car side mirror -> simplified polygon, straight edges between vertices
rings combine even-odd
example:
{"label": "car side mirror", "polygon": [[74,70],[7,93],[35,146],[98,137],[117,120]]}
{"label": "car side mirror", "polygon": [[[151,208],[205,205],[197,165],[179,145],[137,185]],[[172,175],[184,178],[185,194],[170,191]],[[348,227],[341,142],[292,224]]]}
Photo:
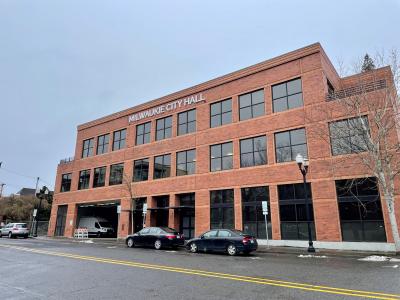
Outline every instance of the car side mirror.
{"label": "car side mirror", "polygon": [[204,236],[200,236],[200,239],[204,239]]}

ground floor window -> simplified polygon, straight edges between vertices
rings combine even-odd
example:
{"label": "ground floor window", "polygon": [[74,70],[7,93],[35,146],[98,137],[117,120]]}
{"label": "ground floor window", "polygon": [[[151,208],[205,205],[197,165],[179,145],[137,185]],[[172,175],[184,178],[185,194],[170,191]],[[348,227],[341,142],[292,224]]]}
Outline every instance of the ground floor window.
{"label": "ground floor window", "polygon": [[234,208],[234,193],[233,189],[228,189],[224,190],[210,191],[210,225],[211,229],[224,228],[230,229],[234,229],[235,225]]}
{"label": "ground floor window", "polygon": [[168,227],[169,217],[169,196],[158,196],[157,195],[156,200],[157,209],[155,213],[156,215],[156,226],[159,227]]}
{"label": "ground floor window", "polygon": [[[305,192],[303,182],[298,184],[279,185],[278,187],[279,209],[281,225],[281,239],[286,240],[308,240],[307,213],[306,211],[307,207],[305,204]],[[315,230],[313,210],[311,190],[310,183],[306,185],[307,194],[311,231],[312,239],[315,240]]]}
{"label": "ground floor window", "polygon": [[342,241],[365,242],[386,242],[386,235],[380,198],[377,185],[376,178],[371,178],[354,179],[340,180],[336,181],[336,187],[341,227]]}

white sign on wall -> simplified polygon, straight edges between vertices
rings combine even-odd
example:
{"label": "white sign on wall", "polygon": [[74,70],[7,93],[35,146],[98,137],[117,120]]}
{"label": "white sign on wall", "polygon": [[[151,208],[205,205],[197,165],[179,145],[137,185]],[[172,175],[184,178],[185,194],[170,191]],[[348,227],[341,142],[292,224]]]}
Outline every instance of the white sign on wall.
{"label": "white sign on wall", "polygon": [[262,210],[264,215],[268,215],[268,202],[266,201],[262,201]]}
{"label": "white sign on wall", "polygon": [[143,214],[146,214],[147,212],[147,203],[144,203],[143,206]]}
{"label": "white sign on wall", "polygon": [[120,214],[121,212],[121,205],[117,205],[117,214]]}

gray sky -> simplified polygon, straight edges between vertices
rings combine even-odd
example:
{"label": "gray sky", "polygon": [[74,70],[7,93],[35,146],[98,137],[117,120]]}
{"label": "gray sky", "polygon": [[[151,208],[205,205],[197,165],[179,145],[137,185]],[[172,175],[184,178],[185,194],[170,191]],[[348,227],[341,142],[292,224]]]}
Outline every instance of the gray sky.
{"label": "gray sky", "polygon": [[368,52],[372,54],[382,49],[400,48],[400,0],[360,1],[205,1],[108,1],[0,0],[0,158],[4,169],[0,169],[0,182],[6,183],[5,194],[15,193],[22,187],[34,187],[36,175],[44,179],[40,184],[54,185],[57,164],[59,160],[74,154],[77,125],[202,82],[304,46],[319,41],[334,64],[340,59],[349,63]]}

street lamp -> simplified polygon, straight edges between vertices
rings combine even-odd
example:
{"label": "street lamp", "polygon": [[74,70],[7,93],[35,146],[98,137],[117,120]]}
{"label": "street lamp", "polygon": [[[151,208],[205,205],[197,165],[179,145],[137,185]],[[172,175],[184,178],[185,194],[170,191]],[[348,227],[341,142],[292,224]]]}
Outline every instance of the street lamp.
{"label": "street lamp", "polygon": [[315,248],[313,247],[313,243],[311,234],[310,219],[310,215],[308,202],[308,198],[306,176],[308,171],[309,163],[308,159],[303,157],[302,154],[298,153],[296,157],[296,161],[303,176],[303,181],[305,197],[305,202],[306,214],[307,222],[308,234],[309,246],[307,251],[310,252],[314,253],[315,252]]}

